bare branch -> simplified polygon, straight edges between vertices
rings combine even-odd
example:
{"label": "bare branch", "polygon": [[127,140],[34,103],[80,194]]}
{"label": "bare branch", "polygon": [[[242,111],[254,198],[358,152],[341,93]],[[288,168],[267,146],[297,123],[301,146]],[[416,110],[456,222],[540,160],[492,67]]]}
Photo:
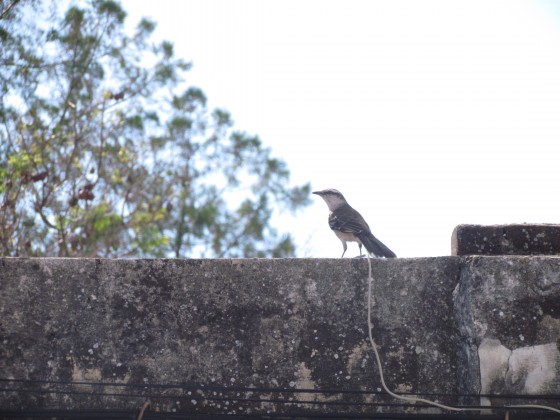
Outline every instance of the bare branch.
{"label": "bare branch", "polygon": [[6,9],[4,9],[0,15],[0,19],[2,19],[17,3],[21,0],[15,0],[9,5],[8,5]]}

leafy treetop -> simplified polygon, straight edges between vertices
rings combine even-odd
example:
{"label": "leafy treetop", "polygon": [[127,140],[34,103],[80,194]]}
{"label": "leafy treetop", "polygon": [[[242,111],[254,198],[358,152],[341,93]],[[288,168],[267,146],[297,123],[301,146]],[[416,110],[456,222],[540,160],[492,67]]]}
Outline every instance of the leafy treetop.
{"label": "leafy treetop", "polygon": [[0,246],[5,256],[37,256],[240,257],[291,256],[296,252],[292,239],[272,228],[271,217],[277,209],[294,211],[308,204],[310,185],[289,187],[289,169],[284,161],[274,158],[258,137],[234,129],[230,114],[223,109],[208,110],[205,94],[197,87],[185,87],[184,76],[191,64],[175,57],[172,43],[151,44],[150,38],[156,24],[146,18],[139,23],[134,34],[128,36],[124,30],[125,12],[117,1],[93,0],[86,3],[71,3],[63,14],[55,0],[30,0],[14,7],[0,21]]}

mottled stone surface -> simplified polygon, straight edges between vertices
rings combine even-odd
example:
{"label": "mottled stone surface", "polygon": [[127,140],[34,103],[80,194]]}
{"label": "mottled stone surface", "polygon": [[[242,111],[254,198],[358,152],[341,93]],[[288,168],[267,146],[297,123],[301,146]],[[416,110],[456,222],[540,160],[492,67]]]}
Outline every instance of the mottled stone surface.
{"label": "mottled stone surface", "polygon": [[[464,393],[505,394],[560,395],[560,257],[473,257],[468,259],[462,271],[460,282],[455,293],[455,304],[458,322],[464,344],[462,351],[463,369],[461,388]],[[491,403],[487,398],[482,403]]]}
{"label": "mottled stone surface", "polygon": [[[502,345],[500,340],[484,338],[478,349],[478,355],[480,363],[480,393],[484,395],[491,394],[503,394],[507,393],[516,394],[541,395],[560,395],[560,353],[556,342],[521,347],[511,350]],[[482,397],[481,402],[486,405],[492,405],[492,398]]]}
{"label": "mottled stone surface", "polygon": [[[1,371],[4,378],[32,380],[146,384],[185,384],[196,388],[201,386],[373,391],[381,389],[367,335],[367,263],[366,259],[193,260],[12,259],[3,259],[0,265],[0,335]],[[455,258],[402,259],[372,260],[377,304],[373,310],[374,335],[378,342],[389,386],[396,390],[410,392],[456,392],[456,348],[458,336],[453,317],[452,292],[457,282],[459,260]],[[84,395],[13,393],[3,393],[3,407],[52,407],[87,408],[93,403],[121,408],[140,406],[141,398],[88,397]],[[192,398],[186,394],[171,400],[151,398],[163,411],[190,405]],[[316,393],[297,397],[321,402],[330,398],[327,394]],[[217,409],[218,404],[206,401],[201,410]],[[270,404],[262,404],[262,410],[270,410]],[[364,393],[363,401],[374,398]]]}
{"label": "mottled stone surface", "polygon": [[[0,262],[0,409],[61,408],[138,408],[149,398],[154,410],[196,413],[355,413],[359,410],[394,412],[409,410],[382,393],[378,372],[367,336],[367,259],[164,260],[41,259],[1,258]],[[393,391],[423,394],[492,391],[558,393],[558,372],[539,376],[539,368],[558,365],[554,346],[560,337],[560,257],[440,257],[434,258],[372,260],[374,280],[373,333],[379,348],[387,384]],[[453,404],[463,402],[452,396],[439,400]],[[506,362],[495,369],[494,359]]]}
{"label": "mottled stone surface", "polygon": [[475,255],[560,255],[560,225],[554,224],[513,224],[511,225],[495,225],[491,226],[471,225],[460,225],[455,228],[452,235],[452,255],[458,256]]}

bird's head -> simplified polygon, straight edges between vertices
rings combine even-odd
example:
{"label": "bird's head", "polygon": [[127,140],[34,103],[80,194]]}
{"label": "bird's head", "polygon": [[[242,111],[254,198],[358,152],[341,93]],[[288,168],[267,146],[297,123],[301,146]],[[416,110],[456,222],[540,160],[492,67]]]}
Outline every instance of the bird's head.
{"label": "bird's head", "polygon": [[319,191],[315,191],[312,193],[321,196],[328,206],[329,210],[332,211],[347,203],[343,195],[339,191],[335,189],[331,188]]}

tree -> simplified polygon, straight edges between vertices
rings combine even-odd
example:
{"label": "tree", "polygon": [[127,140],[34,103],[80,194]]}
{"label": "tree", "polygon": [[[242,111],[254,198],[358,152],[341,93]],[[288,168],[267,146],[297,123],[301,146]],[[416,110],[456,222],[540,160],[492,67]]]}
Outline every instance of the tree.
{"label": "tree", "polygon": [[231,117],[225,109],[208,110],[206,97],[200,89],[186,86],[183,80],[190,64],[174,56],[173,45],[169,41],[152,46],[150,38],[156,24],[146,18],[139,23],[133,35],[126,35],[123,24],[127,15],[117,1],[95,0],[70,5],[64,13],[57,9],[57,1],[20,2],[0,20],[0,242],[3,256],[45,255],[74,256],[238,257],[291,256],[296,251],[292,239],[271,227],[271,217],[277,209],[295,211],[309,203],[309,185],[289,187],[289,171],[284,161],[274,158],[258,137],[234,129]]}

